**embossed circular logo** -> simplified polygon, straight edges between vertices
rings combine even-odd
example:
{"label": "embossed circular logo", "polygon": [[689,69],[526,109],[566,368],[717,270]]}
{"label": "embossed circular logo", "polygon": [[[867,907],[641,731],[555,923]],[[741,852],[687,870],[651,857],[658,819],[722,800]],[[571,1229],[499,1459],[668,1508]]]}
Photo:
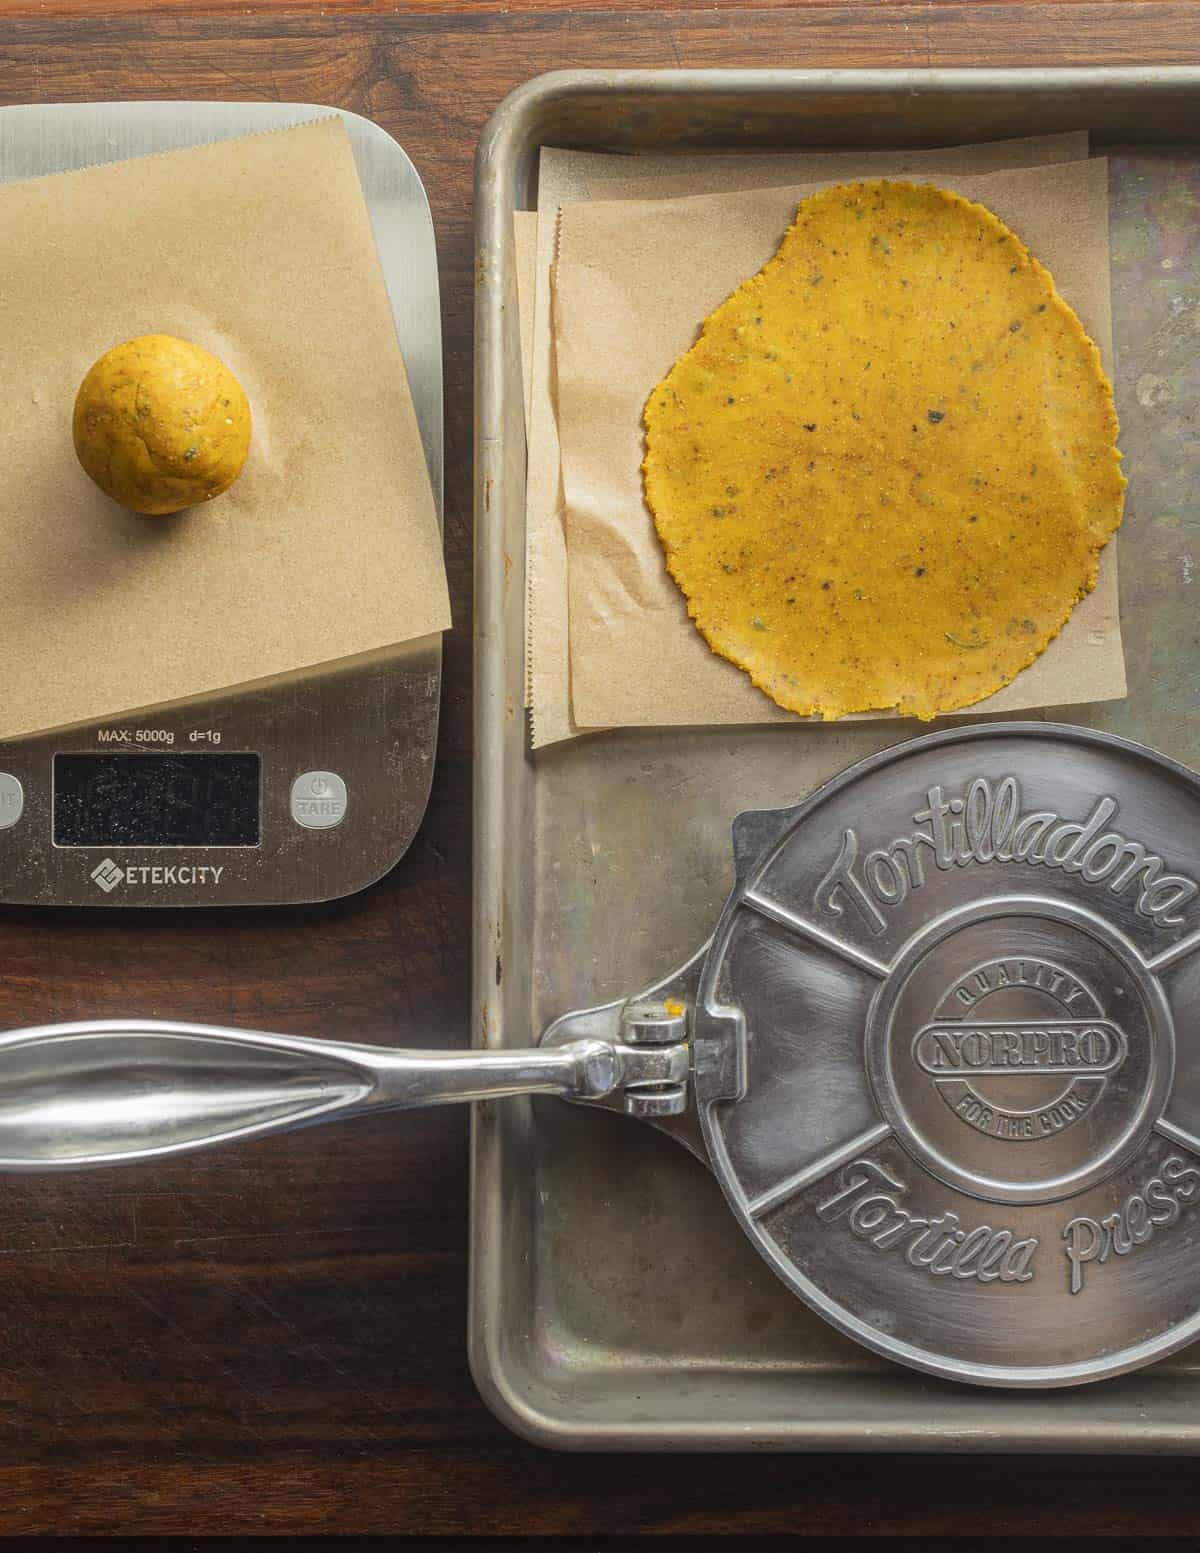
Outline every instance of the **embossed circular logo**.
{"label": "embossed circular logo", "polygon": [[1117,1170],[1141,1144],[1161,1110],[1171,1080],[1173,1043],[1169,1013],[1159,987],[1118,932],[1093,912],[1055,899],[1012,897],[945,913],[916,936],[899,955],[873,1002],[868,1022],[866,1064],[877,1102],[902,1145],[941,1180],[985,1201],[1042,1202],[1064,1199]]}
{"label": "embossed circular logo", "polygon": [[992,960],[976,966],[945,991],[930,1023],[922,1027],[913,1040],[912,1056],[959,1122],[989,1136],[1020,1144],[1045,1139],[1075,1125],[1091,1112],[1128,1055],[1128,1038],[1116,1022],[1105,1018],[1099,999],[1080,977],[1046,959],[1017,957]]}

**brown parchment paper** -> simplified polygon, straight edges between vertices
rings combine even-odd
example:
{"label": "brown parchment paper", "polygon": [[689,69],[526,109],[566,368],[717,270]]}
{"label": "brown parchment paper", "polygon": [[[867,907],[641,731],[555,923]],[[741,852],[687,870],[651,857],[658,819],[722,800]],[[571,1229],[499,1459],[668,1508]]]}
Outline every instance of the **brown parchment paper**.
{"label": "brown parchment paper", "polygon": [[[569,567],[572,714],[578,727],[793,722],[732,665],[712,653],[688,620],[683,597],[669,576],[641,493],[642,408],[647,393],[695,338],[701,320],[774,253],[800,199],[816,185],[636,205],[616,201],[563,208],[555,295],[558,396]],[[938,176],[937,181],[993,209],[1049,268],[1113,371],[1107,239],[1107,163],[1097,160],[975,177]],[[1126,693],[1118,611],[1115,544],[1103,552],[1098,583],[1045,654],[1011,684],[964,715],[1109,699]]]}
{"label": "brown parchment paper", "polygon": [[531,374],[527,399],[529,452],[527,495],[527,617],[526,700],[530,710],[531,743],[535,748],[577,734],[570,707],[567,561],[552,355],[551,279],[559,209],[563,204],[600,199],[651,199],[782,185],[796,181],[874,175],[973,173],[1086,159],[1088,134],[1080,132],[930,150],[748,154],[693,156],[618,156],[543,148],[540,155]]}
{"label": "brown parchment paper", "polygon": [[[381,650],[448,626],[449,608],[436,513],[405,371],[349,141],[339,117],[304,126],[0,187],[0,662],[0,738],[163,703]],[[125,338],[148,332],[176,333],[218,353],[241,379],[251,402],[255,428],[248,464],[237,484],[210,504],[165,519],[130,515],[99,492],[76,464],[70,420],[77,386],[94,359]]]}
{"label": "brown parchment paper", "polygon": [[516,285],[517,289],[522,376],[527,434],[529,425],[533,366],[532,353],[534,318],[534,296],[536,271],[537,211],[515,211],[513,218]]}

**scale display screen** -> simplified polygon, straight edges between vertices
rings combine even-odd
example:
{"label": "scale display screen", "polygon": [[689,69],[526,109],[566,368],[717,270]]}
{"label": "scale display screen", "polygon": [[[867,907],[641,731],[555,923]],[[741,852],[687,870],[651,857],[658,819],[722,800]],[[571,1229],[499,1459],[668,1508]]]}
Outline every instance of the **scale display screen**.
{"label": "scale display screen", "polygon": [[63,847],[164,847],[168,846],[253,847],[260,843],[260,758],[258,754],[200,752],[184,754],[57,753],[54,757],[54,842]]}

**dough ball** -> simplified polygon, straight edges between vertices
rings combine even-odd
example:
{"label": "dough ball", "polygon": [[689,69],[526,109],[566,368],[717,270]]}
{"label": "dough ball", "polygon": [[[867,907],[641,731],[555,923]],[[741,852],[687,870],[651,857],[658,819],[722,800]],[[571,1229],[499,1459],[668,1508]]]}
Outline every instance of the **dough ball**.
{"label": "dough ball", "polygon": [[170,514],[217,497],[235,481],[244,466],[251,438],[251,411],[241,384],[218,358],[190,341],[153,333],[116,345],[93,365],[80,386],[73,411],[74,448],[85,471],[107,495],[131,511],[152,515]]}

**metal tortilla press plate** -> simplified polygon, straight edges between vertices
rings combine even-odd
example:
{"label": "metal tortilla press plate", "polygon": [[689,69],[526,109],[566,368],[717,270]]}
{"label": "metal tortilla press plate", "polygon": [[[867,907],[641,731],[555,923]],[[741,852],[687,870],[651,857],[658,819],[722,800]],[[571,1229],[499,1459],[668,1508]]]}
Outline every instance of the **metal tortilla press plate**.
{"label": "metal tortilla press plate", "polygon": [[856,765],[794,809],[744,814],[734,824],[736,881],[711,940],[680,970],[638,997],[564,1016],[533,1050],[423,1053],[157,1022],[96,1023],[18,1031],[0,1038],[0,1168],[64,1168],[141,1159],[370,1110],[540,1091],[617,1109],[665,1128],[709,1163],[744,1231],[786,1284],[835,1326],[880,1353],[938,1375],[983,1384],[1044,1388],[1096,1380],[1160,1358],[1200,1334],[1200,783],[1187,769],[1123,740],[1073,727],[1002,722],[923,737]]}
{"label": "metal tortilla press plate", "polygon": [[959,1381],[1042,1387],[1094,1380],[1146,1363],[1200,1334],[1200,802],[1196,775],[1139,747],[1079,728],[1008,724],[926,737],[855,766],[795,810],[744,815],[734,825],[737,881],[699,970],[692,1032],[694,1086],[705,1150],[741,1226],[785,1283],[838,1328],[890,1357]]}

